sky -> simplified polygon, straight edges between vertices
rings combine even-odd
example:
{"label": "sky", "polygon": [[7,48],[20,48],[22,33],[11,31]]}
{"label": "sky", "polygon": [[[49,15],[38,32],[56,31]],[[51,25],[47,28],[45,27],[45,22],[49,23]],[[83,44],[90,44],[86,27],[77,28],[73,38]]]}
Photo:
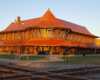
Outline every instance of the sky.
{"label": "sky", "polygon": [[15,21],[16,18],[17,20],[17,16],[20,16],[21,18],[21,20],[25,20],[39,17],[42,17],[44,13],[48,10],[49,7],[50,9],[50,10],[55,16],[57,18],[65,20],[79,25],[84,26],[93,34],[100,37],[100,0],[0,0],[0,31],[1,31],[7,28],[10,24],[10,23]]}

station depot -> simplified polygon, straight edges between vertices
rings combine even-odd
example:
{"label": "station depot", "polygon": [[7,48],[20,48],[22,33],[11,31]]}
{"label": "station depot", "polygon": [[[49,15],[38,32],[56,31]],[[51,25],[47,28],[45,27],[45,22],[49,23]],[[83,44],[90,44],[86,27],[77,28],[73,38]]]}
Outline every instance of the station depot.
{"label": "station depot", "polygon": [[55,17],[52,12],[48,9],[45,14],[41,17],[25,20],[21,21],[19,16],[18,16],[16,21],[11,23],[5,30],[0,31],[0,52],[6,52],[10,53],[12,51],[13,53],[17,53],[17,52],[25,54],[23,53],[25,53],[41,55],[41,54],[60,55],[60,54],[62,55],[65,51],[69,54],[81,54],[85,53],[88,54],[95,53],[95,50],[98,50],[99,47],[95,45],[95,39],[99,37],[90,33],[86,28],[86,27],[69,22]]}

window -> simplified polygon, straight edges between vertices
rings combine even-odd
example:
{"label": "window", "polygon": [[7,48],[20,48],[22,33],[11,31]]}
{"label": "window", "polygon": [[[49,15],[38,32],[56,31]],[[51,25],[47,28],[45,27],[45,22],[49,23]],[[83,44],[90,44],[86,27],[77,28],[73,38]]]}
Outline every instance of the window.
{"label": "window", "polygon": [[14,39],[16,39],[16,32],[14,35]]}
{"label": "window", "polygon": [[67,35],[66,33],[65,38],[67,41]]}
{"label": "window", "polygon": [[11,41],[12,34],[10,32],[10,39]]}
{"label": "window", "polygon": [[65,38],[65,34],[63,30],[62,38],[64,39]]}
{"label": "window", "polygon": [[90,39],[90,44],[91,42],[91,37]]}
{"label": "window", "polygon": [[33,37],[34,39],[34,34],[35,34],[33,29],[32,35],[33,33]]}
{"label": "window", "polygon": [[80,43],[80,37],[82,36],[79,36],[78,40]]}
{"label": "window", "polygon": [[71,35],[71,42],[72,40],[72,33]]}
{"label": "window", "polygon": [[61,38],[61,30],[59,33],[59,38]]}
{"label": "window", "polygon": [[3,39],[3,33],[2,35],[2,41]]}
{"label": "window", "polygon": [[24,32],[24,39],[26,39],[26,32]]}
{"label": "window", "polygon": [[51,37],[51,32],[52,31],[48,30],[48,37]]}
{"label": "window", "polygon": [[21,32],[21,39],[23,39],[23,32]]}
{"label": "window", "polygon": [[39,37],[39,30],[36,30],[36,37]]}
{"label": "window", "polygon": [[68,36],[68,41],[69,39],[70,34],[68,34],[67,38]]}
{"label": "window", "polygon": [[42,29],[42,37],[45,37],[45,31],[46,30]]}
{"label": "window", "polygon": [[88,42],[88,36],[87,38],[87,44]]}
{"label": "window", "polygon": [[58,31],[54,30],[54,38],[58,37],[57,36],[57,32]]}
{"label": "window", "polygon": [[76,40],[76,34],[75,36],[75,42]]}
{"label": "window", "polygon": [[28,37],[30,40],[30,33],[32,32],[28,31],[29,34]]}
{"label": "window", "polygon": [[8,40],[8,34],[6,34],[6,40]]}
{"label": "window", "polygon": [[83,40],[85,43],[85,36]]}
{"label": "window", "polygon": [[56,51],[56,47],[54,47],[53,49],[54,53]]}

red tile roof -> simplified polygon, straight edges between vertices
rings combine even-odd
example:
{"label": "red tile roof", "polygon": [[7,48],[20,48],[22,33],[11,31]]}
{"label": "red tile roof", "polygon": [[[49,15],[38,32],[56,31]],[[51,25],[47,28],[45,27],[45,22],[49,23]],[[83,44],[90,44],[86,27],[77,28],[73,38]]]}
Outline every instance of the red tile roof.
{"label": "red tile roof", "polygon": [[72,44],[68,41],[64,39],[51,39],[45,38],[47,39],[42,38],[36,39],[37,38],[33,39],[35,38],[28,40],[27,40],[24,45],[37,45],[50,46],[72,46]]}
{"label": "red tile roof", "polygon": [[[6,46],[7,45],[18,45],[18,40],[3,40],[5,41],[0,41],[0,45]],[[22,45],[28,40],[19,40],[20,45]]]}
{"label": "red tile roof", "polygon": [[66,28],[66,27],[62,25],[52,13],[49,9],[35,24],[32,26],[37,26],[50,28],[55,27],[59,27]]}
{"label": "red tile roof", "polygon": [[[51,39],[45,38],[47,39],[43,38],[38,38],[40,39],[36,38],[34,39],[33,37],[33,39],[25,40],[20,40],[19,42],[20,46],[24,45],[28,45],[39,46],[61,46],[65,47],[63,46],[67,47],[65,46],[72,47],[76,47],[89,48],[100,48],[98,47],[94,44],[90,44],[75,42],[70,42],[64,39]],[[9,45],[14,45],[15,46],[16,45],[17,47],[18,43],[18,40],[9,40],[7,41],[0,41],[0,45],[4,46]]]}
{"label": "red tile roof", "polygon": [[91,35],[95,36],[92,34],[83,26],[78,25],[64,20],[58,19],[60,23],[64,25],[66,27],[72,30],[73,31],[81,33],[84,33],[90,35]]}
{"label": "red tile roof", "polygon": [[[23,25],[21,20],[20,25],[20,29],[23,29],[30,27],[49,27],[47,28],[57,27],[68,28],[72,30],[73,31],[86,34],[94,36],[96,36],[92,34],[83,26],[78,25],[64,20],[58,19],[52,14],[50,10],[48,10],[42,17],[38,18],[31,19],[27,20],[24,20],[24,24]],[[18,30],[19,28],[18,22],[16,23],[12,22],[5,30],[1,31],[2,32],[16,30]]]}

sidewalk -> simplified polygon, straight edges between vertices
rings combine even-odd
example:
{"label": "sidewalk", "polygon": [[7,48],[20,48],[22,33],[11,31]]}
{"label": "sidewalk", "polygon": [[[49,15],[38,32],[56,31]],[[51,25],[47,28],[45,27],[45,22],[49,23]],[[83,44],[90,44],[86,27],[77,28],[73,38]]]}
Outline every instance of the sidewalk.
{"label": "sidewalk", "polygon": [[[28,62],[46,62],[50,61],[48,62],[61,61],[65,61],[57,57],[63,57],[65,55],[38,55],[30,54],[28,55],[35,56],[47,56],[45,57],[49,60],[38,60],[34,61],[36,60],[32,61],[34,60],[29,60]],[[18,59],[12,60],[14,59],[8,59],[0,58],[0,61],[5,62],[12,63],[19,62],[19,60]],[[88,56],[100,56],[100,54],[91,54],[89,55],[85,55]],[[73,57],[79,56],[77,55],[68,55],[69,58],[70,56]],[[20,60],[20,62],[26,62],[28,61],[26,60]],[[21,56],[27,56],[27,54],[21,54]],[[6,54],[10,54],[8,53],[3,53]],[[81,57],[82,56],[84,55],[79,55]],[[18,54],[13,54],[16,55]],[[67,56],[66,54],[65,56]]]}
{"label": "sidewalk", "polygon": [[[37,61],[33,60],[35,61],[31,60],[28,60],[28,62],[47,62],[50,61],[48,62],[59,61],[65,61],[55,56],[49,56],[51,55],[47,56],[49,55],[45,55],[48,60],[35,60]],[[8,59],[0,58],[0,61],[4,62],[13,63],[19,62],[19,59],[14,59],[16,60],[10,59]],[[27,60],[20,60],[20,62],[27,62]],[[43,56],[43,55],[42,54],[42,56]]]}

